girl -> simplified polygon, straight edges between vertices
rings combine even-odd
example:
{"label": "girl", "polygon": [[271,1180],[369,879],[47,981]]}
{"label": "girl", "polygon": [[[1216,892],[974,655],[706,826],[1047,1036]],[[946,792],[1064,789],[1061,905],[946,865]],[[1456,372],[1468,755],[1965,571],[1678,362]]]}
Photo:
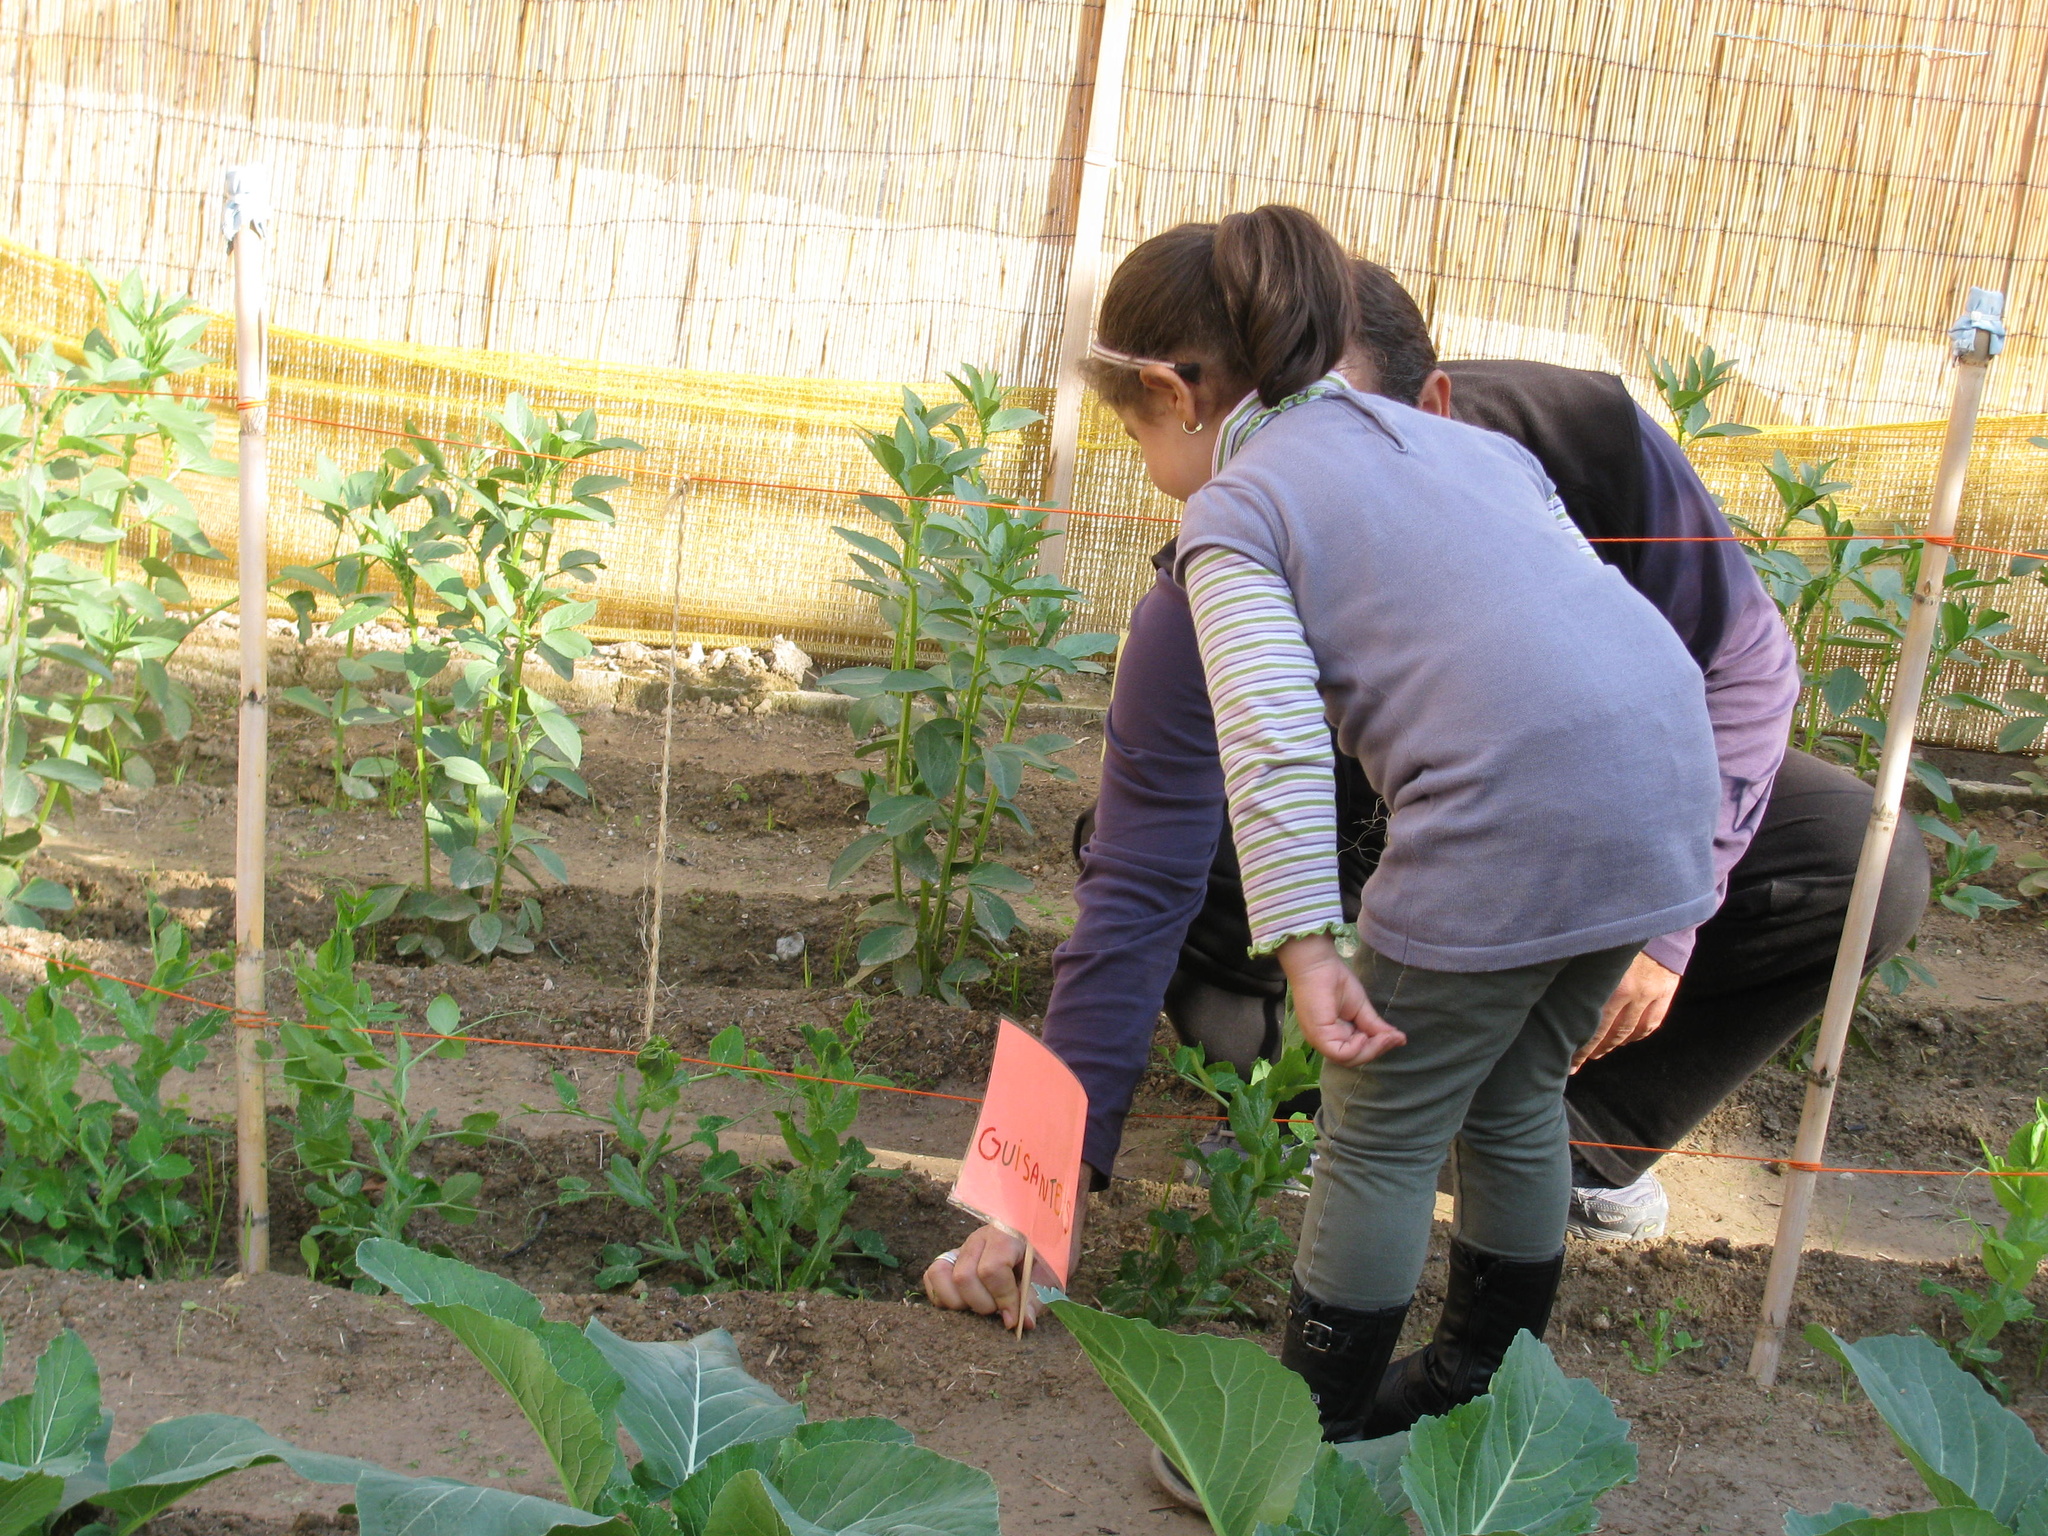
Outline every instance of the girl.
{"label": "girl", "polygon": [[[1330,234],[1304,212],[1273,205],[1214,224],[1184,224],[1140,245],[1117,271],[1103,303],[1090,380],[1140,447],[1155,485],[1188,505],[1174,560],[1197,630],[1256,952],[1278,953],[1305,1037],[1325,1058],[1318,1169],[1305,1218],[1282,1360],[1306,1378],[1330,1439],[1384,1436],[1481,1393],[1519,1329],[1543,1332],[1560,1275],[1570,1171],[1561,1093],[1572,1061],[1642,942],[1704,921],[1717,904],[1711,850],[1719,786],[1700,673],[1668,624],[1566,526],[1539,464],[1513,441],[1350,390],[1335,372],[1353,324],[1346,257]],[[1336,876],[1332,739],[1360,763],[1390,810],[1384,854],[1347,926]],[[1456,1214],[1447,1300],[1429,1345],[1389,1366],[1424,1261],[1438,1172],[1451,1157]]]}

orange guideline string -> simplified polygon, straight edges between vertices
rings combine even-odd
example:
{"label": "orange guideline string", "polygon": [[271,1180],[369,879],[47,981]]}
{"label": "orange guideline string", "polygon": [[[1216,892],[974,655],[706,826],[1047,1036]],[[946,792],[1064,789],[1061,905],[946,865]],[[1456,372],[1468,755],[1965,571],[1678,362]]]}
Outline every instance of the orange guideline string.
{"label": "orange guideline string", "polygon": [[[1686,1156],[1764,1164],[1819,1174],[1919,1177],[2048,1177],[2048,1170],[2000,1172],[1982,1169],[1948,1170],[1830,1166],[1765,1155],[1731,1153],[1679,1148],[1671,1149],[1611,1143],[1572,1141],[1571,1146],[1646,1153],[1662,1156]],[[267,1014],[256,1014],[12,944],[0,943],[0,949],[126,986],[233,1016],[238,1027],[264,1029],[285,1022]],[[706,1059],[677,1056],[677,1062],[732,1072],[978,1105],[984,1101],[978,1097],[817,1076],[770,1068],[731,1065]],[[409,1030],[370,1028],[362,1032],[374,1036],[606,1055],[633,1058],[640,1053],[632,1049]],[[1202,1114],[1132,1113],[1129,1120],[1220,1122],[1228,1117]],[[302,1024],[305,1028],[324,1029],[330,1026]]]}

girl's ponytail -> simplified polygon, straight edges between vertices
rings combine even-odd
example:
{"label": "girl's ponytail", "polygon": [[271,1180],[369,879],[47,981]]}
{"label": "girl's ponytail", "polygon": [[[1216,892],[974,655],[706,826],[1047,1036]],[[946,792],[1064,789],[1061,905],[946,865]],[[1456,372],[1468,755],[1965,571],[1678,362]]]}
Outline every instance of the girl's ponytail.
{"label": "girl's ponytail", "polygon": [[[1268,205],[1247,213],[1229,215],[1218,224],[1184,223],[1140,244],[1120,265],[1105,293],[1097,326],[1102,343],[1125,354],[1173,361],[1189,382],[1257,392],[1265,405],[1275,404],[1336,367],[1348,347],[1356,306],[1347,258],[1333,236],[1310,213],[1281,205]],[[1086,367],[1089,380],[1113,407],[1132,406],[1144,396],[1133,370],[1098,358]]]}
{"label": "girl's ponytail", "polygon": [[1249,213],[1228,215],[1217,225],[1212,258],[1215,279],[1248,382],[1269,407],[1335,368],[1345,351],[1356,313],[1347,257],[1330,232],[1305,210],[1268,204]]}

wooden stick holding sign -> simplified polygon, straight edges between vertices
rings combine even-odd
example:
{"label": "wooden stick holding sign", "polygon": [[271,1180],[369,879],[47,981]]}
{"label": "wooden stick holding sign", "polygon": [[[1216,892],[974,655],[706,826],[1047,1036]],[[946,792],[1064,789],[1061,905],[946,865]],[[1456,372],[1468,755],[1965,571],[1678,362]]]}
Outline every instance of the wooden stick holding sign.
{"label": "wooden stick holding sign", "polygon": [[1024,1256],[1016,1324],[1020,1339],[1032,1296],[1031,1279],[1036,1261],[1042,1256],[1061,1287],[1067,1285],[1078,1205],[1083,1138],[1088,1108],[1087,1093],[1070,1069],[1036,1037],[1004,1018],[1001,1022],[987,1094],[950,1200],[981,1220],[1024,1241]]}

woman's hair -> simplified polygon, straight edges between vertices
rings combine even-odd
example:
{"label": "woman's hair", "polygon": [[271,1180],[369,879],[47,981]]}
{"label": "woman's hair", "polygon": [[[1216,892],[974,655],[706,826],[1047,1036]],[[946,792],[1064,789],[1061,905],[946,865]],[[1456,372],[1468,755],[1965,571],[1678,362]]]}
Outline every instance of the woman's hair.
{"label": "woman's hair", "polygon": [[[1101,307],[1097,333],[1103,344],[1122,353],[1170,361],[1190,384],[1256,391],[1267,406],[1293,394],[1335,367],[1351,344],[1355,306],[1348,260],[1335,238],[1311,215],[1294,207],[1269,205],[1214,222],[1181,224],[1137,246],[1116,270]],[[1087,364],[1087,379],[1112,407],[1132,407],[1145,393],[1134,370],[1096,359]]]}
{"label": "woman's hair", "polygon": [[1417,404],[1423,384],[1438,362],[1425,319],[1414,299],[1387,268],[1362,258],[1351,262],[1356,312],[1352,334],[1354,348],[1367,356],[1374,373],[1375,392],[1409,405]]}

